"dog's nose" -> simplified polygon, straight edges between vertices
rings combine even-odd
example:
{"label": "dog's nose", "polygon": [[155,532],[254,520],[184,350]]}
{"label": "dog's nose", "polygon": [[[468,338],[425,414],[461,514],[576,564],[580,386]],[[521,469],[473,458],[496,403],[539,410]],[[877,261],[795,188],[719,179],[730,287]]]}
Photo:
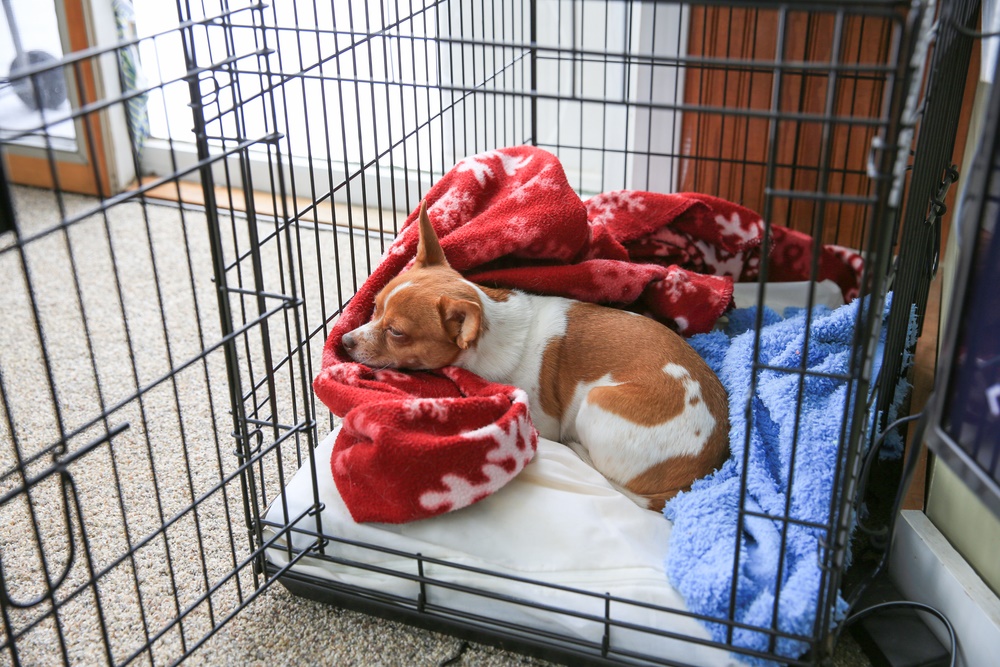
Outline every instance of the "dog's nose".
{"label": "dog's nose", "polygon": [[342,344],[345,350],[349,351],[355,347],[357,342],[351,332],[347,332],[342,338]]}

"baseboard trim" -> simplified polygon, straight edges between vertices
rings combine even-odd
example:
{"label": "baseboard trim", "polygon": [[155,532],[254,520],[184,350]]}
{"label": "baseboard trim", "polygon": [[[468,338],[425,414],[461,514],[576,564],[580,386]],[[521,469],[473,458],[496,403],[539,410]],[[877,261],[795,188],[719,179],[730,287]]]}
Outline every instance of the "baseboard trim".
{"label": "baseboard trim", "polygon": [[[955,549],[922,511],[911,510],[902,512],[897,522],[889,570],[891,579],[906,598],[932,606],[945,614],[954,627],[958,641],[958,666],[977,667],[995,664],[1000,643],[1000,600]],[[925,615],[925,622],[946,646],[949,640],[943,626],[930,615]]]}

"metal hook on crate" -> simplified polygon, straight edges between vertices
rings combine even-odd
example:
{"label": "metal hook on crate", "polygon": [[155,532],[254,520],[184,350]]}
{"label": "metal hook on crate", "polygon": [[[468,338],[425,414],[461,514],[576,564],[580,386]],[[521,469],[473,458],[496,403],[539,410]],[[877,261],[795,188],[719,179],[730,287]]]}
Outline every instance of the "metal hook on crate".
{"label": "metal hook on crate", "polygon": [[825,553],[829,551],[829,547],[826,539],[821,536],[817,536],[817,565],[821,571],[829,571],[832,567],[826,563]]}
{"label": "metal hook on crate", "polygon": [[840,571],[844,566],[846,555],[846,547],[842,546],[838,548],[830,544],[825,536],[817,536],[817,566],[821,572],[831,572]]}
{"label": "metal hook on crate", "polygon": [[[23,495],[27,497],[27,502],[31,504],[30,491],[54,475],[58,476],[64,505],[65,533],[68,544],[68,552],[64,567],[60,573],[53,579],[46,572],[46,592],[32,599],[21,601],[12,598],[7,588],[6,579],[2,575],[2,558],[0,558],[0,602],[15,608],[31,608],[53,597],[57,589],[65,582],[73,568],[77,552],[71,506],[74,508],[80,525],[81,540],[86,538],[82,521],[82,513],[75,484],[69,469],[70,465],[104,443],[110,443],[115,436],[130,428],[130,422],[122,422],[69,454],[30,479],[25,478],[23,483],[0,497],[0,507]],[[40,542],[37,546],[43,558],[45,557],[43,546]],[[85,554],[89,567],[89,556]]]}
{"label": "metal hook on crate", "polygon": [[[67,487],[73,487],[74,505],[79,510],[79,506],[76,500],[75,486],[69,473],[63,466],[59,465],[54,468],[54,473],[59,475],[64,507],[65,528],[68,545],[68,552],[62,571],[53,579],[45,572],[45,591],[37,596],[23,601],[13,598],[7,588],[6,577],[2,576],[2,558],[0,562],[0,600],[6,606],[24,609],[32,608],[52,598],[68,577],[73,567],[76,556],[76,546],[70,509],[70,502]],[[31,488],[41,482],[43,477],[48,477],[53,471],[51,470],[0,499],[0,505],[5,504],[17,496],[23,494],[27,495]],[[46,558],[40,542],[37,546],[43,559]]]}
{"label": "metal hook on crate", "polygon": [[[205,70],[198,73],[198,89],[201,94],[200,99],[196,105],[193,101],[186,106],[191,107],[209,105],[215,103],[218,99],[221,91],[221,87],[214,73],[207,70]],[[210,81],[213,85],[208,93],[202,93],[201,84],[205,81]]]}
{"label": "metal hook on crate", "polygon": [[952,164],[945,168],[945,172],[937,193],[931,200],[928,216],[924,223],[932,228],[930,233],[931,246],[929,250],[929,257],[927,278],[932,278],[936,275],[940,264],[941,238],[941,220],[948,209],[945,200],[951,185],[959,179],[959,173],[956,166]]}
{"label": "metal hook on crate", "polygon": [[[245,453],[241,452],[239,447],[232,452],[235,457],[240,460],[249,459],[255,453],[261,450],[264,440],[264,435],[261,428],[257,427],[247,433],[247,440],[255,438],[257,442],[255,446],[249,448]],[[239,443],[243,440],[239,432],[233,431],[230,435]]]}

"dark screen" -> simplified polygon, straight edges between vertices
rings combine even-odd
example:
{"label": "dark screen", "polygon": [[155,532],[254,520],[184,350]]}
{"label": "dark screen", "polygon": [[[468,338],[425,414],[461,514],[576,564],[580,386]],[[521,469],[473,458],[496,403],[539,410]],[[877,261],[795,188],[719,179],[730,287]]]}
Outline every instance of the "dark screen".
{"label": "dark screen", "polygon": [[991,194],[985,200],[977,238],[966,240],[975,244],[963,308],[952,361],[953,367],[946,393],[942,425],[944,430],[990,478],[1000,484],[1000,235],[995,233],[1000,212],[1000,164],[995,156],[987,191]]}

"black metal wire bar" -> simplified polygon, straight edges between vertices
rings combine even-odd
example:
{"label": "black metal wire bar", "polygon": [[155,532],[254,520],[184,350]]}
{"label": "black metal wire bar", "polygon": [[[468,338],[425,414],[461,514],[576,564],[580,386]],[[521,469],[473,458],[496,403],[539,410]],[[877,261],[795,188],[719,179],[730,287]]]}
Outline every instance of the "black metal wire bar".
{"label": "black metal wire bar", "polygon": [[[294,141],[299,135],[291,130],[289,119],[288,91],[282,86],[280,106],[273,95],[260,95],[260,101],[273,126],[286,128],[287,159],[282,151],[282,142],[276,143],[267,153],[268,166],[267,175],[273,216],[263,213],[255,214],[255,222],[265,234],[257,240],[261,247],[274,247],[273,252],[277,259],[279,290],[288,291],[288,283],[296,285],[294,250],[301,261],[301,234],[298,223],[300,209],[298,179],[292,164]],[[313,131],[309,118],[305,81],[300,81],[303,108],[304,134],[306,138],[308,187],[315,202],[316,182],[312,153]],[[270,372],[264,374],[259,382],[255,380],[256,374],[249,373],[250,393],[256,396],[256,391],[266,384],[270,385],[284,366],[284,361],[275,362],[274,355],[280,355],[279,351],[271,349]],[[268,487],[263,458],[256,471],[260,481],[260,497],[255,499],[255,522],[259,521],[261,508],[270,505]],[[285,347],[291,348],[291,321],[297,322],[301,312],[297,309],[283,314]],[[263,403],[252,403],[251,415],[259,414],[264,404],[272,404],[277,398],[271,390],[263,395]],[[280,431],[277,412],[272,409],[267,415],[272,433],[277,437]],[[275,457],[278,480],[285,480],[285,463],[279,451]],[[259,76],[259,87],[264,89],[272,71],[269,61]],[[301,442],[296,434],[295,463],[296,469],[302,465]],[[295,370],[289,355],[287,369],[291,387],[295,386]],[[298,399],[294,390],[291,394],[291,412],[298,419]],[[302,41],[298,40],[295,46],[301,64]],[[263,563],[261,559],[255,566],[255,574],[263,571]],[[296,306],[304,306],[304,295],[296,299]],[[299,22],[297,5],[293,9],[294,21]],[[305,280],[301,280],[298,287],[306,294]],[[280,52],[280,34],[275,33],[276,44]],[[283,70],[282,60],[279,56],[278,69]],[[261,38],[266,44],[268,35],[262,33]],[[262,433],[258,428],[254,433],[260,437]],[[303,263],[299,262],[299,272],[303,270]],[[323,134],[329,130],[324,125]],[[282,252],[282,247],[287,254],[287,259]],[[246,254],[239,261],[246,259]]]}
{"label": "black metal wire bar", "polygon": [[[740,174],[738,179],[734,179],[739,192],[746,188],[747,171],[750,166],[749,161],[749,152],[752,122],[746,121],[743,125],[743,147],[741,159],[738,165]],[[756,61],[758,57],[758,40],[754,37],[758,34],[759,26],[760,10],[752,10],[752,20],[745,22],[746,28],[743,39],[750,42],[751,46],[750,59]],[[751,71],[749,78],[750,79],[746,93],[747,99],[753,99],[756,80]],[[765,191],[765,197],[769,194]]]}
{"label": "black metal wire bar", "polygon": [[[725,49],[725,59],[731,59],[734,42],[732,32],[736,30],[738,26],[733,20],[734,7],[720,7],[715,17],[715,34],[720,35],[722,30],[726,30]],[[724,147],[726,140],[727,121],[731,118],[724,115],[719,118],[719,126],[717,130],[718,137],[717,144],[711,152],[717,155],[724,155]],[[730,77],[733,72],[730,68],[721,68],[723,93],[722,104],[726,103],[730,90]],[[722,164],[714,175],[720,183],[723,182]],[[719,194],[732,198],[731,194],[727,192],[720,192]],[[736,94],[738,99],[742,100],[739,96],[740,91],[737,85]],[[745,35],[746,29],[745,22],[742,27]],[[714,70],[709,69],[708,74],[710,77]],[[732,188],[732,182],[729,178],[730,188]],[[732,119],[737,121],[742,119]]]}
{"label": "black metal wire bar", "polygon": [[[485,140],[485,128],[479,117],[479,96],[472,95],[471,99],[472,103],[472,111],[471,115],[474,131],[473,152],[478,154],[484,150],[486,141],[481,147],[479,142],[481,130]],[[468,47],[471,58],[472,81],[475,82],[479,80],[477,76],[477,67],[480,63],[480,59],[476,57],[477,53],[476,45],[470,43]],[[475,40],[476,28],[476,10],[477,4],[481,8],[483,3],[469,3],[469,24],[472,30],[472,36]],[[417,151],[418,181],[419,177],[420,154],[419,149],[419,141],[416,141]],[[415,49],[414,41],[410,41],[411,50]],[[413,0],[409,0],[412,13],[412,4]],[[485,71],[485,63],[481,64]],[[414,88],[414,98],[416,98],[416,92]],[[415,63],[415,53],[412,59]]]}
{"label": "black metal wire bar", "polygon": [[[285,180],[282,175],[281,142],[276,140],[267,150],[269,187],[275,230],[271,236],[274,240],[279,290],[286,293],[284,257],[282,253],[282,238],[278,229],[287,218],[288,197],[285,192]],[[248,254],[251,275],[256,291],[260,292],[265,280],[261,250],[267,246],[260,237],[259,220],[254,199],[254,186],[249,153],[241,153],[239,160],[242,187],[247,206]],[[260,510],[258,499],[267,504],[267,490],[263,459],[260,459],[256,470],[251,466],[246,469],[250,488],[260,492],[252,494],[253,504],[249,509],[248,525],[251,547],[262,539],[259,528]],[[259,330],[264,370],[264,382],[269,387],[265,397],[270,409],[271,419],[277,420],[277,401],[270,321],[263,322]],[[288,123],[279,125],[275,100],[264,95],[253,100],[261,104],[265,127],[271,127],[276,133],[281,127],[283,139],[291,146],[293,133]],[[242,92],[242,79],[234,72],[229,72],[234,82],[237,131],[246,135],[246,114],[247,102]],[[272,50],[267,43],[267,33],[263,29],[265,18],[262,10],[257,16],[259,29],[254,32],[255,43],[260,44],[265,53],[275,53],[280,66],[282,59],[280,43]],[[257,385],[253,383],[254,373],[251,361],[254,357],[249,334],[243,338],[252,395],[256,396]],[[257,77],[259,86],[263,88],[270,69],[270,58],[264,58],[258,65]],[[293,297],[290,307],[281,313],[287,336],[289,312],[296,316],[299,299]],[[278,455],[276,465],[279,479],[284,479],[283,460]],[[255,300],[258,313],[265,307],[262,297],[259,293]],[[237,457],[250,455],[255,448],[243,448]],[[254,399],[251,414],[257,415],[261,406]],[[279,438],[280,430],[272,423],[271,429],[274,439]],[[293,199],[295,195],[295,179],[292,173],[291,183]],[[259,585],[258,575],[259,564],[254,570],[255,583]],[[242,314],[246,317],[245,302],[241,300]],[[272,7],[272,16],[277,20],[276,7]],[[282,88],[284,104],[287,110],[287,99]],[[246,416],[245,397],[242,407]],[[257,428],[250,434],[261,434]],[[289,363],[289,373],[295,372]]]}
{"label": "black metal wire bar", "polygon": [[[231,566],[235,572],[237,568],[236,553],[236,538],[232,528],[233,522],[230,510],[230,503],[229,494],[226,486],[223,482],[225,477],[221,446],[218,429],[213,429],[213,437],[218,477],[223,497],[222,501],[228,527],[227,533],[229,545]],[[223,30],[227,54],[236,54],[236,47],[232,30]],[[245,602],[242,580],[237,575],[236,580],[237,603],[242,606]],[[250,13],[255,25],[259,25],[264,6],[260,6]],[[219,423],[214,400],[210,397],[211,420],[214,425]],[[207,358],[203,358],[202,363],[207,388],[209,380]],[[224,161],[223,166],[226,181],[228,186],[230,182],[228,161]],[[240,89],[234,80],[233,85],[233,92],[239,100]],[[232,187],[227,187],[227,195],[232,207]],[[237,236],[234,228],[233,239],[234,245],[237,245]],[[202,349],[206,348],[204,339],[200,338]],[[234,216],[229,215],[234,227],[236,226]],[[199,335],[201,338],[201,327],[199,314]],[[246,516],[246,506],[244,498],[244,513]],[[230,69],[236,68],[234,62]],[[208,46],[211,50],[211,40]]]}
{"label": "black metal wire bar", "polygon": [[[746,426],[742,453],[743,459],[740,477],[740,489],[737,516],[728,616],[729,620],[735,620],[743,535],[746,517],[746,495],[751,443],[751,427],[754,422],[753,409],[753,397],[756,393],[759,372],[752,369],[747,403],[744,409]],[[778,129],[777,118],[772,118],[769,124],[768,141],[768,166],[765,178],[765,187],[773,188],[775,173],[774,164],[778,148]],[[771,218],[773,199],[765,196],[763,212],[764,230],[761,258],[769,257],[771,245]],[[760,364],[760,334],[763,324],[763,308],[757,307],[755,315],[754,337],[751,361],[753,368]],[[784,49],[784,42],[788,19],[787,11],[783,9],[778,12],[775,53],[777,61],[781,59]],[[775,71],[772,80],[771,109],[779,108],[784,80],[781,71]],[[757,304],[763,304],[768,274],[768,262],[760,261]],[[732,643],[733,629],[731,625],[727,630],[726,641]]]}
{"label": "black metal wire bar", "polygon": [[[258,293],[255,304],[258,315],[267,310],[266,301],[260,293],[264,291],[265,278],[262,255],[263,246],[259,237],[259,230],[253,194],[254,190],[253,177],[247,154],[241,153],[239,159],[240,170],[246,204],[249,256],[253,286]],[[265,380],[268,388],[266,396],[273,417],[277,415],[277,394],[273,358],[271,324],[269,319],[261,322],[258,332]],[[279,289],[285,290],[284,278],[286,269],[282,249],[282,236],[276,233],[274,237]],[[283,178],[275,178],[274,170],[268,169],[273,205],[275,197],[280,197],[282,212],[287,204]],[[261,493],[265,492],[263,463],[258,471]],[[271,126],[277,128],[276,109],[271,105]],[[239,113],[237,122],[245,134],[245,114]],[[281,170],[280,147],[275,145],[277,169]],[[280,224],[277,215],[279,208],[275,206],[275,217],[273,223],[276,228]],[[279,456],[277,461],[279,472],[283,479],[282,462]],[[281,314],[286,323],[289,310],[285,309]],[[248,358],[253,355],[248,346],[246,353]],[[274,436],[278,436],[278,429],[272,429]],[[261,498],[267,502],[266,495]]]}
{"label": "black metal wire bar", "polygon": [[[435,166],[435,152],[433,148],[433,134],[432,123],[428,123],[427,138],[427,159],[428,167],[427,172],[428,178],[427,189],[434,185]],[[424,74],[427,81],[432,81],[432,74],[429,66],[430,60],[430,40],[423,41],[425,69]],[[428,119],[434,119],[441,120],[440,114],[432,113],[431,92],[428,88],[425,95],[426,114]],[[423,33],[429,35],[427,18],[427,11],[421,14]],[[381,182],[378,171],[378,163],[376,160],[376,185]],[[440,166],[441,174],[446,169],[446,165],[443,161]],[[439,97],[443,91],[438,90]],[[375,152],[378,153],[376,141]],[[485,60],[486,51],[484,46],[484,56]],[[485,22],[485,7],[483,13]],[[435,8],[435,15],[439,9]],[[380,249],[384,252],[384,246]],[[427,191],[423,189],[422,194]]]}
{"label": "black metal wire bar", "polygon": [[[795,486],[796,461],[798,460],[803,401],[805,397],[806,379],[803,373],[797,380],[795,417],[793,424],[791,451],[788,464],[787,487],[784,503],[783,517],[791,517],[792,503]],[[784,577],[789,523],[785,522],[780,527],[780,543],[771,619],[771,629],[777,629]],[[820,252],[822,248],[824,217],[826,210],[824,206],[813,206],[812,240],[809,284],[815,284],[818,277]],[[828,194],[828,169],[830,160],[831,128],[829,124],[822,124],[819,163],[820,171],[815,186],[820,196]],[[807,294],[800,369],[805,373],[809,364],[809,353],[812,334],[813,309],[815,293],[811,288]],[[844,15],[838,12],[835,21],[830,62],[839,62],[844,25]],[[833,116],[837,78],[832,71],[828,76],[824,99],[826,116]],[[769,640],[768,651],[773,652],[776,646],[773,634]],[[845,402],[850,403],[850,381],[845,394]],[[842,439],[838,444],[838,451],[845,445]],[[838,495],[831,484],[831,495]],[[823,599],[819,598],[819,605],[826,604]],[[801,84],[803,92],[806,84],[803,80]],[[829,530],[826,539],[829,543]]]}
{"label": "black metal wire bar", "polygon": [[[676,160],[682,158],[700,162],[764,168],[769,165],[765,160],[741,159],[710,155],[701,156],[687,155],[681,152],[670,152],[651,150],[647,151],[635,149],[606,147],[594,148],[572,144],[563,144],[539,142],[538,147],[545,147],[555,150],[563,149],[580,150],[599,150],[604,152],[629,156],[668,158]],[[829,173],[834,174],[846,175],[867,176],[866,170],[862,168],[854,169],[830,167]],[[764,193],[777,195],[811,197],[810,193],[806,191],[775,190],[765,189]],[[777,169],[787,169],[793,166],[791,162],[779,161],[774,164]],[[807,165],[799,165],[800,170],[808,172],[818,172],[818,167]],[[831,195],[835,199],[850,198],[846,195]],[[859,201],[868,201],[863,198]]]}
{"label": "black metal wire bar", "polygon": [[[376,86],[372,85],[369,89],[369,106],[368,110],[374,130],[371,134],[373,143],[373,150],[376,155],[380,154],[379,143],[379,121],[378,106],[376,102]],[[375,178],[375,204],[379,229],[385,229],[384,221],[381,160],[376,160],[374,164]],[[370,41],[366,43],[369,78],[374,79],[375,75],[375,55]],[[364,7],[364,14],[366,29],[371,30],[372,13],[367,2]],[[381,39],[383,54],[385,53],[386,46],[385,39]],[[385,252],[385,243],[383,238],[380,248],[381,252]],[[426,52],[427,45],[425,41],[425,59],[428,63],[430,59]],[[431,117],[429,95],[428,97],[428,117]],[[423,16],[425,32],[426,32],[426,12]],[[380,5],[379,19],[381,20],[381,0]],[[304,322],[307,330],[309,322]],[[388,97],[388,88],[384,89]],[[389,104],[384,109],[388,112]],[[359,162],[364,160],[359,157]]]}
{"label": "black metal wire bar", "polygon": [[[239,400],[241,392],[240,364],[234,332],[232,312],[226,288],[228,281],[225,270],[224,251],[216,203],[213,174],[210,168],[210,153],[205,131],[206,125],[198,81],[194,76],[188,79],[192,108],[193,125],[199,161],[204,163],[200,170],[208,227],[214,275],[216,283],[220,325],[223,336],[222,346],[226,365],[233,423],[233,432],[237,434],[237,447],[246,447],[249,435],[242,419],[246,416]],[[241,467],[239,475],[241,493],[244,505],[244,517],[248,530],[248,543],[252,549],[255,542],[255,536],[252,531],[251,499],[256,497],[255,479]],[[197,62],[193,31],[183,32],[184,57],[190,72],[192,64]],[[184,16],[183,8],[178,4],[178,14]],[[189,3],[186,8],[187,16],[191,14]],[[255,578],[255,587],[260,584]],[[258,14],[263,10],[256,10]]]}
{"label": "black metal wire bar", "polygon": [[[298,359],[298,391],[291,391],[291,412],[297,417],[301,412],[302,420],[310,425],[314,423],[313,403],[307,398],[310,394],[312,373],[311,359],[306,355],[293,352],[298,342],[303,340],[303,328],[308,329],[308,308],[291,308],[291,328],[287,312],[285,319],[286,346],[289,351],[288,359],[295,355]],[[300,232],[297,224],[295,228],[295,243],[293,244],[292,225],[284,225],[285,245],[291,295],[299,305],[303,304],[306,296]],[[315,454],[315,428],[290,431],[295,435],[297,456],[301,466],[301,451],[300,432],[305,434],[307,456],[312,478],[314,503],[319,506],[320,502]],[[281,155],[279,148],[277,159],[277,177],[282,204],[283,217],[287,220],[288,216]],[[295,366],[289,362],[288,367],[290,388],[296,386]],[[276,458],[279,480],[285,480],[282,459],[279,452]],[[280,436],[277,424],[277,412],[271,416],[275,421],[274,431],[276,439]],[[316,516],[317,526],[322,533],[322,517]],[[296,259],[298,259],[298,281],[295,280]],[[325,543],[321,541],[319,547],[321,554]],[[301,409],[298,404],[301,395]],[[314,4],[314,17],[317,12]]]}
{"label": "black metal wire bar", "polygon": [[[347,226],[353,234],[354,227],[351,186],[351,178],[346,175],[350,173],[347,147],[348,143],[346,122],[340,122],[341,134],[341,144],[344,148],[343,155],[343,171],[345,179],[341,184],[345,191],[347,207]],[[343,75],[341,61],[339,55],[334,60],[336,64],[337,88],[338,92],[337,98],[341,120],[345,118],[344,109],[344,83],[341,79]],[[349,243],[348,248],[349,263],[352,268],[358,266],[354,243]],[[356,273],[352,271],[352,293],[356,293],[358,289]],[[335,13],[334,18],[334,26],[337,20]],[[336,215],[334,211],[334,219],[336,222]]]}
{"label": "black metal wire bar", "polygon": [[[773,197],[794,200],[810,201],[822,203],[831,203],[869,205],[877,202],[877,198],[873,196],[841,195],[826,193],[819,193],[807,190],[801,190],[765,189],[765,194]],[[822,170],[829,175],[836,172],[833,168]],[[822,240],[817,236],[817,242]]]}
{"label": "black metal wire bar", "polygon": [[[528,13],[529,37],[529,97],[530,141],[532,145],[538,145],[539,137],[537,124],[538,120],[538,54],[539,48],[537,34],[537,0],[530,0]],[[557,29],[561,34],[562,14],[562,2],[558,7]],[[559,107],[557,101],[557,117]]]}
{"label": "black metal wire bar", "polygon": [[[351,90],[354,100],[354,110],[357,138],[362,139],[366,135],[362,125],[361,98],[359,87],[356,83],[351,86]],[[363,211],[362,228],[367,227],[367,216],[368,198],[366,178],[359,178],[360,192],[360,205]],[[347,214],[349,228],[353,228],[353,203],[349,181],[345,190],[348,209]],[[350,48],[350,62],[352,75],[358,76],[359,72],[357,48]],[[355,23],[353,3],[346,3],[349,28],[353,32]],[[364,141],[359,139],[357,144],[358,156],[358,162],[365,163],[364,152]],[[365,264],[367,275],[371,274],[373,269],[370,253],[365,252]],[[411,31],[413,28],[413,8],[411,1],[409,18]],[[346,134],[347,129],[345,118],[342,113],[341,120],[342,131]],[[371,39],[367,39],[363,42],[370,48]],[[416,110],[416,89],[414,89],[414,107]],[[419,170],[419,142],[418,144],[417,161]],[[348,155],[346,138],[344,156]],[[340,73],[340,58],[338,58],[338,76]],[[415,69],[416,58],[414,54],[413,59]],[[411,49],[416,48],[411,40]],[[343,111],[343,100],[341,100],[341,108]]]}
{"label": "black metal wire bar", "polygon": [[[284,133],[280,132],[273,107],[267,108],[268,97],[259,93],[249,96],[243,94],[243,77],[234,73],[232,64],[226,73],[232,81],[233,93],[238,104],[232,104],[233,119],[236,124],[235,139],[246,136],[246,116],[252,102],[258,108],[266,131],[270,130],[278,139],[265,147],[271,206],[276,221],[278,216],[276,185],[274,175],[274,149],[282,140],[290,144],[295,134],[291,127],[283,127]],[[258,247],[248,240],[241,252],[240,229],[236,226],[236,215],[230,214],[230,228],[235,261],[225,266],[227,273],[235,266],[236,280],[241,287],[253,281],[254,263],[252,257],[259,252],[264,241],[258,237]],[[267,499],[262,464],[258,471],[249,466],[246,471],[246,483],[252,505],[245,505],[247,537],[251,549],[259,542],[260,534],[254,530],[260,515],[258,497]],[[247,77],[250,86],[256,78],[259,90],[265,87],[265,71],[269,71],[271,56],[277,59],[279,68],[283,68],[283,50],[267,48],[266,33],[261,28],[266,24],[264,9],[254,15],[258,29],[253,31],[254,46],[260,54],[257,59],[255,76],[251,75]],[[252,382],[256,375],[257,358],[254,354],[251,333],[256,330],[247,329],[241,338],[245,367],[245,375],[250,381],[250,395],[256,397],[258,386]],[[247,430],[245,440],[240,430],[232,433],[239,438],[236,454],[238,459],[255,451],[251,444],[251,438],[261,436],[261,429]],[[247,156],[241,153],[235,180],[244,198],[254,196],[253,189],[243,180],[248,169]],[[249,411],[246,405],[247,398],[244,394],[239,413],[231,408],[232,414],[241,414],[244,421],[249,416],[256,417],[260,409],[255,397]],[[240,323],[252,318],[248,310],[257,299],[238,299]],[[232,200],[234,187],[229,161],[224,164],[227,196]],[[247,225],[260,225],[255,207],[245,205],[246,209],[244,220]],[[227,30],[227,52],[235,51],[234,36]],[[206,118],[207,122],[221,121],[227,113],[220,108],[213,119]],[[254,586],[260,586],[260,580],[256,567],[254,571]],[[288,100],[283,87],[281,100],[287,108]],[[271,15],[275,16],[276,6],[271,5]],[[296,187],[293,172],[291,188]]]}
{"label": "black metal wire bar", "polygon": [[[181,207],[179,211],[187,272],[187,282],[192,298],[193,311],[200,349],[204,350],[206,346],[206,338],[202,320],[202,310],[198,297],[192,253],[188,218]],[[215,402],[210,390],[211,384],[207,356],[201,358],[202,376],[207,395],[210,418],[212,425],[218,423]],[[134,135],[132,125],[128,122],[127,127],[131,143],[131,152],[134,174],[142,173],[141,161],[138,152],[139,138]],[[196,514],[195,519],[199,550],[202,557],[203,584],[208,585],[208,574],[204,556],[204,541],[199,518]],[[219,439],[217,430],[212,428],[212,436],[215,447],[217,469],[221,478],[224,468],[221,456]],[[146,225],[147,235],[152,248],[147,200],[143,194],[139,194],[138,198]],[[190,494],[194,499],[195,493],[186,441],[182,438]],[[116,61],[119,80],[122,90],[127,90],[129,86],[122,69],[120,57]],[[228,527],[232,525],[228,495],[224,492],[223,505]],[[140,602],[146,644],[150,645],[148,622],[145,616],[145,610]],[[169,140],[171,166],[176,174],[177,166],[172,136]],[[181,415],[180,401],[175,382],[174,386],[175,404],[179,422],[182,422]],[[228,532],[230,547],[235,565],[235,545],[231,528]],[[178,201],[182,200],[179,181],[174,180],[174,192]],[[136,582],[137,592],[139,587],[137,570],[133,559],[132,567]],[[214,618],[214,610],[210,608],[210,618]]]}
{"label": "black metal wire bar", "polygon": [[[306,141],[309,192],[311,201],[317,202],[317,191],[315,165],[312,150],[314,143],[312,135],[312,124],[309,120],[309,107],[306,96],[306,81],[301,81],[303,109]],[[297,254],[298,277],[290,271],[291,283],[298,281],[302,302],[311,302],[304,272],[305,263],[303,255],[302,232],[299,226],[295,224],[295,246]],[[320,253],[321,246],[318,228],[313,226],[313,238],[317,255],[319,301],[325,311],[324,263]],[[330,155],[329,144],[329,131],[330,123],[326,107],[326,86],[320,83],[319,88],[321,103],[318,110],[323,118],[322,133],[327,149],[326,155]],[[294,174],[290,174],[289,182],[293,211],[291,218],[300,219],[299,206]],[[301,316],[305,330],[309,330],[309,309],[304,307],[293,318],[297,328]],[[298,40],[297,49],[300,69],[304,68],[302,31],[296,34]],[[306,358],[302,377],[313,377],[312,359]],[[286,335],[286,346],[290,351],[293,347],[292,338],[286,315],[285,331]],[[298,414],[298,392],[291,392],[293,416]],[[283,219],[289,220],[287,197],[282,190]],[[319,23],[319,13],[315,2],[313,2],[311,19],[318,27]],[[322,53],[320,34],[315,32],[315,48],[318,55]],[[308,411],[310,391],[302,391],[301,400]],[[302,23],[298,18],[299,9],[297,3],[292,6],[296,25]],[[296,465],[302,466],[301,447],[296,447]],[[279,155],[279,174],[277,179],[279,183],[284,183],[283,172]],[[289,266],[292,267],[290,233],[286,244],[289,254]],[[275,365],[275,373],[281,366],[283,361],[279,360]],[[279,470],[279,479],[284,479],[283,470]],[[295,385],[294,377],[290,377],[291,386]],[[302,340],[297,333],[295,341]],[[322,64],[319,73],[323,74]],[[276,35],[276,39],[280,39],[280,35]],[[291,156],[291,146],[288,155]],[[277,415],[272,416],[277,421]]]}

